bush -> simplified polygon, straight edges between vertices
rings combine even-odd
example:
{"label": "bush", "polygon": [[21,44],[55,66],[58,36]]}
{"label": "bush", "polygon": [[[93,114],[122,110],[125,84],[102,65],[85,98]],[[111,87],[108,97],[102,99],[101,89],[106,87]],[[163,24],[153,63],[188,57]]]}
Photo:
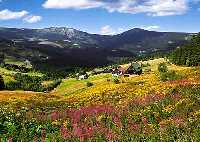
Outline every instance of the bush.
{"label": "bush", "polygon": [[59,85],[61,84],[62,80],[61,79],[57,79],[53,81],[54,82],[50,84],[45,88],[43,88],[43,92],[49,92],[53,90],[55,89],[53,88],[55,88]]}
{"label": "bush", "polygon": [[114,78],[113,81],[115,84],[119,84],[120,82],[120,80],[118,78]]}
{"label": "bush", "polygon": [[171,81],[179,79],[183,78],[182,77],[174,71],[170,71],[166,72],[162,72],[160,73],[160,77],[161,81]]}
{"label": "bush", "polygon": [[58,86],[62,81],[61,79],[57,79],[53,80],[53,83],[52,83],[47,86],[46,87],[42,86],[42,81],[44,81],[44,79],[45,78],[36,76],[32,76],[24,75],[19,73],[14,75],[15,81],[12,81],[5,84],[5,88],[8,90],[21,90],[28,91],[43,92],[45,92],[43,91],[48,92],[52,90]]}
{"label": "bush", "polygon": [[160,63],[158,67],[158,71],[162,73],[164,73],[168,71],[168,68],[166,64],[164,63]]}
{"label": "bush", "polygon": [[5,88],[4,83],[3,77],[0,75],[0,90],[3,90]]}
{"label": "bush", "polygon": [[148,63],[144,64],[142,64],[142,67],[147,67],[152,66]]}
{"label": "bush", "polygon": [[137,76],[138,75],[141,75],[143,71],[141,70],[143,69],[136,71]]}
{"label": "bush", "polygon": [[109,78],[107,78],[107,82],[110,82],[112,80]]}
{"label": "bush", "polygon": [[92,82],[87,82],[86,86],[87,84],[87,87],[90,87],[94,85]]}
{"label": "bush", "polygon": [[11,82],[5,83],[5,86],[6,90],[12,90],[10,91],[19,90],[21,88],[19,83],[15,81],[9,81]]}

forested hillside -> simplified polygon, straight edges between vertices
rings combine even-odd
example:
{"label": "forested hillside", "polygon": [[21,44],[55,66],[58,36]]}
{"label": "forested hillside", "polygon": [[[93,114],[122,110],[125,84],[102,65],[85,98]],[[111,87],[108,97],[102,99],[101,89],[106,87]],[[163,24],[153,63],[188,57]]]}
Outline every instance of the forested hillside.
{"label": "forested hillside", "polygon": [[170,60],[174,63],[178,65],[195,66],[199,66],[200,64],[200,33],[198,34],[193,36],[192,41],[191,43],[182,47],[177,48],[170,56]]}

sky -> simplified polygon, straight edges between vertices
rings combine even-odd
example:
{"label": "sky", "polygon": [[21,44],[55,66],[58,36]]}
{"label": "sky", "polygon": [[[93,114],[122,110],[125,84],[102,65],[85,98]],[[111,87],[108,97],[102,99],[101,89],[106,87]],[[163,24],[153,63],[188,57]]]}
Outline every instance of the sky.
{"label": "sky", "polygon": [[0,0],[0,27],[32,28],[62,27],[74,28],[83,31],[100,34],[106,35],[111,34],[117,34],[133,28],[142,28],[148,30],[160,31],[177,32],[200,32],[200,0]]}

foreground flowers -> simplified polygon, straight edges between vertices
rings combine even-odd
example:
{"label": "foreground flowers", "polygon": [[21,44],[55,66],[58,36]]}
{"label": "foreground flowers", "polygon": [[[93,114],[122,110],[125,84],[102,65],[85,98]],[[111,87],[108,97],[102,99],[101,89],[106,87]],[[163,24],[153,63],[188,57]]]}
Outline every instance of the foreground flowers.
{"label": "foreground flowers", "polygon": [[[36,97],[27,103],[22,102],[14,102],[12,107],[9,103],[2,104],[0,111],[0,141],[26,141],[24,142],[38,141],[46,142],[51,141],[72,141],[76,142],[95,141],[99,142],[110,141],[126,141],[124,142],[135,141],[199,141],[200,119],[200,98],[199,94],[200,90],[200,83],[197,76],[199,76],[198,72],[188,72],[189,75],[183,79],[173,81],[161,82],[154,72],[146,75],[124,78],[118,85],[111,82],[105,82],[97,86],[91,87],[84,91],[75,95],[65,97],[59,96],[47,95],[41,99]],[[53,99],[58,96],[57,100]]]}

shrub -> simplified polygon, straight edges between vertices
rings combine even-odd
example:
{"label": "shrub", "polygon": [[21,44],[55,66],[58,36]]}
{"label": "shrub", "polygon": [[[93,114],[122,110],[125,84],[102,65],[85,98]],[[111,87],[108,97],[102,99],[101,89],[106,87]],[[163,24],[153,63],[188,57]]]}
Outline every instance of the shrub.
{"label": "shrub", "polygon": [[109,78],[107,78],[107,82],[110,82],[112,80]]}
{"label": "shrub", "polygon": [[144,64],[142,64],[142,67],[147,67],[152,66],[148,63]]}
{"label": "shrub", "polygon": [[158,67],[158,71],[162,73],[163,73],[168,71],[168,68],[166,64],[164,63],[160,63]]}
{"label": "shrub", "polygon": [[55,89],[53,88],[55,88],[59,85],[61,84],[62,80],[61,79],[57,79],[53,81],[54,82],[50,84],[45,88],[42,90],[45,92],[49,92],[53,90]]}
{"label": "shrub", "polygon": [[86,83],[87,87],[90,87],[94,85],[92,82],[88,82]]}
{"label": "shrub", "polygon": [[11,90],[12,91],[17,90],[21,88],[19,83],[15,81],[11,81],[7,83],[5,83],[5,87],[7,90]]}
{"label": "shrub", "polygon": [[0,75],[0,90],[3,90],[5,88],[4,83],[3,77]]}
{"label": "shrub", "polygon": [[120,80],[118,78],[114,78],[113,81],[115,84],[119,84],[120,82]]}
{"label": "shrub", "polygon": [[124,74],[124,77],[129,77],[131,75],[128,74]]}
{"label": "shrub", "polygon": [[174,71],[170,71],[166,72],[162,72],[160,73],[160,77],[161,81],[171,81],[179,79],[181,79],[181,76]]}
{"label": "shrub", "polygon": [[43,91],[48,92],[52,90],[58,86],[62,81],[61,79],[57,79],[53,80],[53,83],[52,83],[47,86],[46,87],[42,86],[42,81],[44,81],[44,78],[36,76],[32,76],[24,75],[20,73],[14,75],[15,81],[12,81],[5,84],[5,88],[8,90],[21,90],[28,91],[43,92],[45,92]]}
{"label": "shrub", "polygon": [[138,75],[141,75],[143,71],[141,70],[143,69],[136,71],[137,76]]}

